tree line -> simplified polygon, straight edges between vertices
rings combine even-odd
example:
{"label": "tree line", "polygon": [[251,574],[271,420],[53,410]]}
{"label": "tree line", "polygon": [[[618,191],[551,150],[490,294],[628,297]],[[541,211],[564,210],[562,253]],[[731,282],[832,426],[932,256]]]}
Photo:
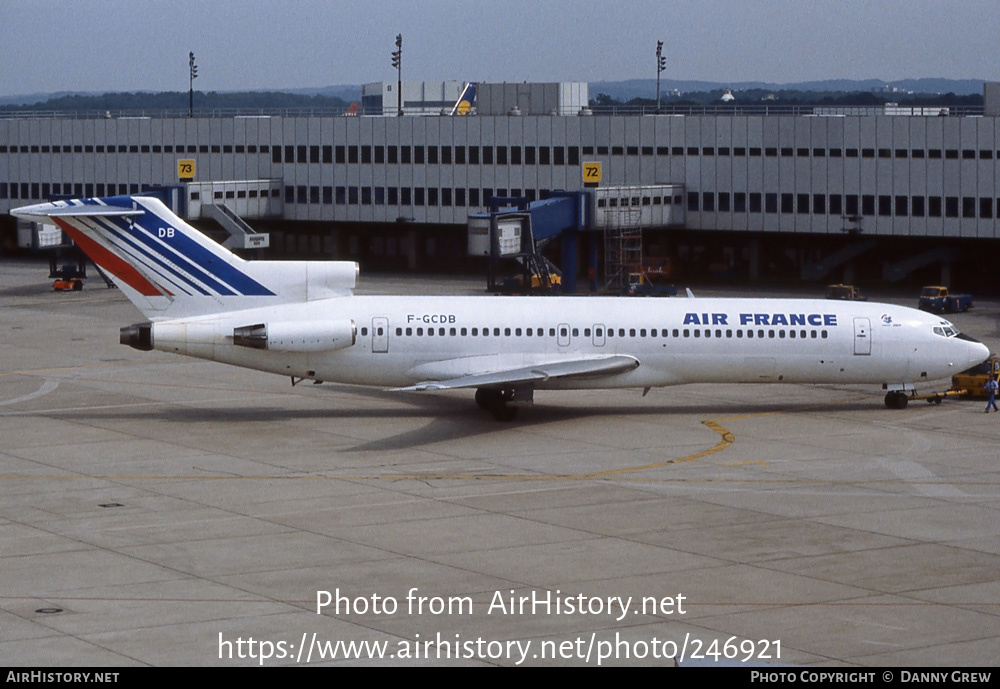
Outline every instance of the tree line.
{"label": "tree line", "polygon": [[[135,93],[107,93],[99,95],[84,95],[78,94],[57,96],[44,101],[27,105],[5,107],[4,110],[32,112],[45,111],[101,111],[130,112],[174,110],[189,110],[189,92],[164,92],[154,93],[140,92]],[[278,92],[205,92],[195,91],[194,96],[194,110],[232,110],[315,109],[346,109],[349,104],[341,98],[323,95],[307,95]]]}

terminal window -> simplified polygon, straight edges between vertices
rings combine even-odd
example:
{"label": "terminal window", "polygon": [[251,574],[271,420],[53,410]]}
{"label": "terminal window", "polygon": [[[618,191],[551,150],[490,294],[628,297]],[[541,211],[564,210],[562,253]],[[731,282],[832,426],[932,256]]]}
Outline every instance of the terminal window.
{"label": "terminal window", "polygon": [[952,218],[958,218],[958,197],[945,197],[945,217]]}

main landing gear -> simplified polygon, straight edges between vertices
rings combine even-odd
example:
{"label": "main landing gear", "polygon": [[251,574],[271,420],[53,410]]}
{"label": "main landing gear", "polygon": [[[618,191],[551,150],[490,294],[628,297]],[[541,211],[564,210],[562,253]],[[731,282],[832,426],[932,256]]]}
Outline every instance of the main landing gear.
{"label": "main landing gear", "polygon": [[488,411],[499,421],[509,422],[513,420],[517,413],[517,408],[507,406],[508,402],[518,397],[517,390],[513,388],[496,389],[492,388],[478,388],[475,395],[475,400],[478,406]]}
{"label": "main landing gear", "polygon": [[886,394],[884,400],[885,406],[890,409],[904,409],[907,405],[909,399],[906,393],[902,391],[891,391]]}

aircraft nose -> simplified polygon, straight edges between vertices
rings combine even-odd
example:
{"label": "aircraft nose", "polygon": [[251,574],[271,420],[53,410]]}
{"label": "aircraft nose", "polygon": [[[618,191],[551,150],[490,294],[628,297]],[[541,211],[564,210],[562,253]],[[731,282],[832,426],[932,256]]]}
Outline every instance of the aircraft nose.
{"label": "aircraft nose", "polygon": [[990,351],[988,347],[981,343],[969,337],[970,340],[968,348],[968,364],[970,367],[981,363],[987,359],[990,355]]}
{"label": "aircraft nose", "polygon": [[966,364],[969,367],[974,366],[986,360],[990,355],[990,351],[988,347],[977,340],[963,333],[959,333],[954,339],[961,341],[965,344]]}

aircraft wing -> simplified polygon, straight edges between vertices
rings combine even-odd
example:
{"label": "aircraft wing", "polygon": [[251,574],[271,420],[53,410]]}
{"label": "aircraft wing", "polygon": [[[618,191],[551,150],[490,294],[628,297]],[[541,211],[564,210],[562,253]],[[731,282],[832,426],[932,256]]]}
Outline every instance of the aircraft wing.
{"label": "aircraft wing", "polygon": [[635,357],[624,355],[615,355],[601,358],[567,360],[477,374],[473,374],[445,380],[420,382],[415,385],[394,389],[398,391],[418,391],[481,387],[495,387],[542,382],[557,378],[568,378],[589,377],[626,372],[639,367],[639,361]]}

